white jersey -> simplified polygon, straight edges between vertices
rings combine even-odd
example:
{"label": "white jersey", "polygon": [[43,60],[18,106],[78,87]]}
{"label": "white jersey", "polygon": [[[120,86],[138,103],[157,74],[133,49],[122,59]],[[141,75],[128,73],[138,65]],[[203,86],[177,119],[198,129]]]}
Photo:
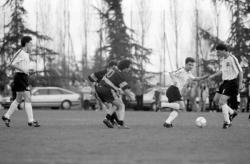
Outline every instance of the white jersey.
{"label": "white jersey", "polygon": [[221,67],[222,75],[222,80],[229,80],[236,79],[240,71],[241,73],[242,71],[242,69],[236,57],[230,54],[228,57],[223,59],[221,63],[222,69]]}
{"label": "white jersey", "polygon": [[[14,57],[11,62],[11,65],[13,65],[21,69],[25,72],[28,72],[30,68],[30,61],[29,54],[24,51],[21,49],[19,50],[15,53]],[[19,72],[21,71],[17,70],[15,71]]]}
{"label": "white jersey", "polygon": [[190,81],[190,80],[195,78],[191,72],[192,71],[186,71],[185,68],[181,68],[175,71],[170,73],[173,83],[173,85],[175,85],[179,88],[180,92]]}

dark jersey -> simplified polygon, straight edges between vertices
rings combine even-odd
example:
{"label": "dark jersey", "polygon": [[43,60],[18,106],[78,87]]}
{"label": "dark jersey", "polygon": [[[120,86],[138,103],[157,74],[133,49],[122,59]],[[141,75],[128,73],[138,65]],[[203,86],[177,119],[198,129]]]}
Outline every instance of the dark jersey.
{"label": "dark jersey", "polygon": [[99,83],[107,72],[107,70],[103,70],[101,71],[100,71],[93,73],[92,74],[88,76],[89,81],[94,82],[95,82]]}
{"label": "dark jersey", "polygon": [[[115,89],[117,88],[121,88],[123,90],[128,89],[130,88],[124,77],[122,72],[119,70],[115,68],[116,69],[113,69],[107,72],[107,73],[102,80],[101,79],[100,85],[110,88],[117,90]],[[107,81],[111,82],[112,84],[111,86]]]}

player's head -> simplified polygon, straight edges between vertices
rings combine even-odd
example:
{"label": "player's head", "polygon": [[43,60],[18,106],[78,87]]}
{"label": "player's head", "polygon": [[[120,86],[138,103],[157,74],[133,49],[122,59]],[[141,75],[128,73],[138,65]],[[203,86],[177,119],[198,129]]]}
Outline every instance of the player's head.
{"label": "player's head", "polygon": [[216,54],[217,52],[218,57],[223,57],[228,53],[228,49],[226,45],[224,44],[218,44],[215,49],[216,49]]}
{"label": "player's head", "polygon": [[29,36],[25,36],[23,37],[22,37],[21,41],[21,45],[23,48],[27,48],[27,50],[31,50],[32,43],[31,45],[32,38]]}
{"label": "player's head", "polygon": [[188,71],[192,70],[194,66],[195,62],[195,59],[191,57],[187,57],[185,61],[185,69]]}
{"label": "player's head", "polygon": [[130,60],[126,59],[123,60],[118,63],[118,69],[122,71],[127,72],[130,70],[131,62]]}
{"label": "player's head", "polygon": [[117,62],[113,60],[111,61],[110,61],[106,67],[108,70],[113,68],[117,66]]}

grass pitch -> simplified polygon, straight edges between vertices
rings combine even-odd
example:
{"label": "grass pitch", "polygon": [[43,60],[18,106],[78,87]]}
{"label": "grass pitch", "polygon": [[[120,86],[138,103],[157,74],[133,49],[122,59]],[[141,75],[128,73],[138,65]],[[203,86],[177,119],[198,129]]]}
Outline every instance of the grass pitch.
{"label": "grass pitch", "polygon": [[[175,127],[171,129],[165,129],[162,125],[169,113],[167,112],[126,112],[126,121],[131,129],[108,129],[101,123],[105,115],[102,111],[97,112],[91,111],[80,111],[76,110],[72,111],[35,110],[35,114],[42,126],[39,128],[31,128],[27,126],[25,111],[18,111],[13,115],[11,128],[6,128],[2,121],[0,124],[0,164],[72,164],[156,164],[242,164],[250,163],[250,123],[248,120],[248,114],[243,113],[236,117],[231,128],[225,130],[221,128],[222,126],[222,113],[181,113],[174,124]],[[204,116],[207,120],[208,125],[204,128],[199,128],[195,126],[194,122],[197,116]],[[4,113],[3,109],[0,114]]]}

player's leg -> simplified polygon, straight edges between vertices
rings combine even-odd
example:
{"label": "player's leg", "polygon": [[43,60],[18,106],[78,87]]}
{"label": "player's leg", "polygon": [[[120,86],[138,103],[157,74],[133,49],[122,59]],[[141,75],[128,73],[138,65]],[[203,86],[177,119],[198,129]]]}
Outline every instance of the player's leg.
{"label": "player's leg", "polygon": [[[105,91],[104,93],[101,88],[98,89],[97,87],[95,88],[96,94],[95,92],[95,97],[98,102],[101,106],[104,111],[105,111],[106,115],[104,120],[103,121],[104,124],[109,128],[113,128],[112,117],[113,112],[114,112],[112,108],[111,109],[112,104],[104,101],[104,100],[101,99],[99,95],[100,95],[102,96],[102,92],[104,95]],[[97,91],[98,90],[99,90],[99,94]],[[108,95],[104,96],[107,97],[107,96]]]}
{"label": "player's leg", "polygon": [[229,98],[229,96],[223,95],[221,95],[219,102],[219,106],[221,107],[224,119],[223,128],[225,129],[231,126],[230,116],[229,114],[229,110],[232,109],[228,106],[227,102]]}
{"label": "player's leg", "polygon": [[9,127],[10,125],[9,126],[10,122],[10,118],[11,116],[17,109],[18,104],[21,103],[22,99],[24,93],[22,92],[17,92],[16,94],[16,98],[11,104],[7,112],[2,116],[2,120],[4,121],[6,126]]}
{"label": "player's leg", "polygon": [[216,92],[215,97],[214,95],[213,102],[217,105],[219,105],[219,102],[221,95],[220,93]]}
{"label": "player's leg", "polygon": [[38,127],[40,126],[37,120],[36,122],[34,119],[32,106],[31,102],[31,98],[30,91],[25,91],[24,94],[24,106],[28,119],[28,124],[29,126]]}
{"label": "player's leg", "polygon": [[106,116],[106,120],[107,118],[114,126],[118,120],[119,120],[117,115],[116,112],[116,108],[113,104],[112,106],[112,103],[103,103],[106,105],[104,105],[106,110],[105,110],[107,114]]}
{"label": "player's leg", "polygon": [[114,100],[112,102],[113,105],[117,107],[117,111],[118,117],[117,123],[119,128],[123,128],[127,129],[129,128],[125,125],[124,121],[125,117],[125,104],[123,102],[122,98],[118,96],[114,96]]}
{"label": "player's leg", "polygon": [[178,117],[178,113],[180,109],[184,109],[185,107],[184,100],[183,102],[182,97],[179,90],[176,86],[170,86],[167,91],[166,94],[166,95],[168,99],[169,103],[166,103],[166,107],[171,108],[171,111],[168,117],[163,125],[163,126],[167,128],[172,127],[173,127],[172,122]]}
{"label": "player's leg", "polygon": [[171,105],[172,111],[170,113],[163,126],[167,128],[172,127],[173,127],[173,124],[172,124],[174,120],[178,117],[180,110],[184,110],[185,109],[185,105],[184,101],[179,101],[177,102],[169,103],[169,108]]}
{"label": "player's leg", "polygon": [[[237,111],[238,107],[238,98],[239,94],[238,89],[238,84],[236,79],[234,80],[232,80],[228,82],[225,86],[225,91],[224,89],[223,95],[227,95],[225,96],[229,97],[225,103],[227,104],[227,109],[228,109],[230,124],[234,118],[238,115]],[[231,105],[232,106],[228,105],[229,101],[230,98],[231,100]]]}

